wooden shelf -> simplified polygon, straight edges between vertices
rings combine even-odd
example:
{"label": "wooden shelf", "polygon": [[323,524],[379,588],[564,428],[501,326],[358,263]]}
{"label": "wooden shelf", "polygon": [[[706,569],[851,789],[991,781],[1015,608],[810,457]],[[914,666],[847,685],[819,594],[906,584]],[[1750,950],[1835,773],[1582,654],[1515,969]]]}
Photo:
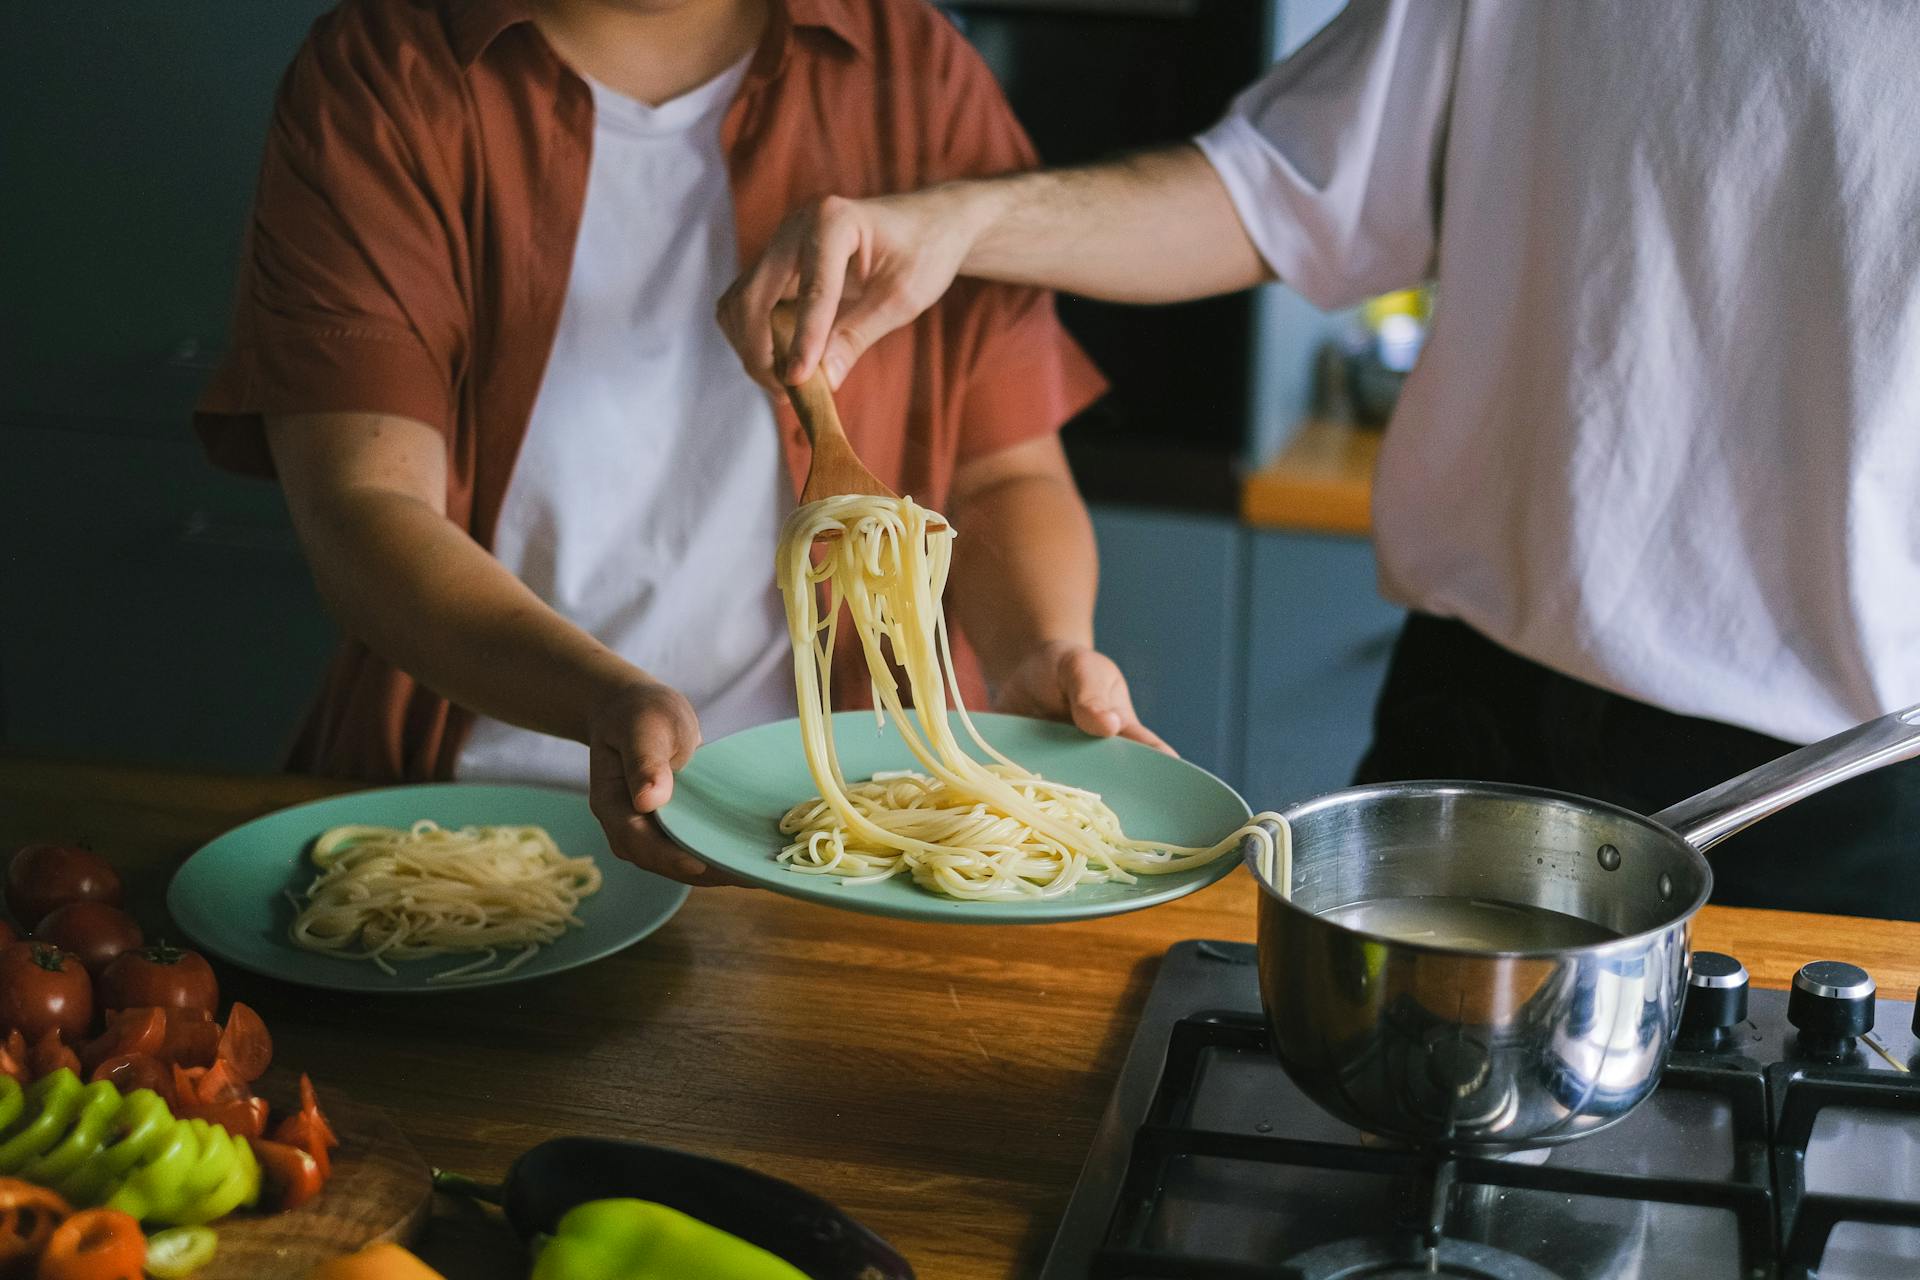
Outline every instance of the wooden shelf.
{"label": "wooden shelf", "polygon": [[1371,489],[1382,433],[1332,421],[1306,421],[1276,458],[1246,478],[1242,488],[1241,513],[1244,523],[1257,527],[1364,536],[1371,533]]}

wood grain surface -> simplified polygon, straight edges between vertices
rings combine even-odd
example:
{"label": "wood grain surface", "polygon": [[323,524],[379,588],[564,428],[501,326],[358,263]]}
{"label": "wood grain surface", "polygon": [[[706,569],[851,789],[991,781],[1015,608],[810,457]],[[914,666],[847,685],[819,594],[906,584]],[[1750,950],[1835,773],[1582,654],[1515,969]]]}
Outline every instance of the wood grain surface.
{"label": "wood grain surface", "polygon": [[[1201,893],[1150,911],[1101,921],[1041,927],[926,926],[852,915],[754,890],[702,890],[655,936],[599,964],[516,986],[412,998],[313,992],[226,972],[227,992],[259,1007],[275,1035],[279,1060],[388,1113],[431,1164],[496,1181],[516,1154],[546,1138],[574,1133],[634,1138],[744,1163],[812,1189],[860,1218],[910,1256],[924,1280],[1029,1277],[1038,1269],[1106,1103],[1160,955],[1185,937],[1252,940],[1254,889],[1240,873]],[[226,777],[0,758],[0,850],[32,838],[87,838],[127,869],[137,912],[154,927],[169,870],[204,840],[257,814],[339,789],[310,779]],[[1910,995],[1920,979],[1920,925],[1709,908],[1699,919],[1698,944],[1740,955],[1761,985],[1783,987],[1799,962],[1824,956],[1865,964],[1890,994]],[[523,1255],[492,1212],[438,1197],[421,1251],[453,1280],[524,1277]]]}
{"label": "wood grain surface", "polygon": [[[323,1195],[298,1209],[280,1214],[236,1214],[219,1224],[219,1249],[214,1263],[198,1274],[198,1280],[256,1280],[260,1277],[303,1276],[319,1262],[382,1240],[414,1243],[426,1221],[432,1197],[431,1173],[422,1157],[384,1111],[353,1101],[336,1088],[322,1088],[320,1102],[342,1143],[332,1154],[332,1176]],[[276,1118],[293,1095],[289,1069],[277,1066],[261,1092],[276,1103]]]}

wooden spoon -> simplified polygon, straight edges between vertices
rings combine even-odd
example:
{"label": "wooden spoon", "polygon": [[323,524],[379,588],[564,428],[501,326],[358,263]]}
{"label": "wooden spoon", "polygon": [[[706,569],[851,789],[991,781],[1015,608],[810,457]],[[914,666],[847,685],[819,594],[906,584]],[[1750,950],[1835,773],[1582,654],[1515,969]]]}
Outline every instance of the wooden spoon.
{"label": "wooden spoon", "polygon": [[[900,496],[862,464],[844,431],[825,372],[819,365],[801,385],[786,385],[786,393],[812,446],[812,456],[800,499],[803,504],[842,494],[875,494],[895,499]],[[795,329],[792,303],[781,302],[772,310],[771,321],[776,354],[784,356],[792,345]],[[839,530],[828,530],[816,541],[825,541],[839,536]],[[930,530],[945,529],[944,521],[929,521]]]}

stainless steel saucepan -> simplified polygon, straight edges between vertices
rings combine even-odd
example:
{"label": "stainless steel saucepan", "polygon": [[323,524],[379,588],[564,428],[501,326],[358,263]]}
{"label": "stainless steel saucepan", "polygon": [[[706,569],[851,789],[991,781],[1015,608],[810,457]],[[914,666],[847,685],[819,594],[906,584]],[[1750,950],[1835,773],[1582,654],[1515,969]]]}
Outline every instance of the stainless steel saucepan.
{"label": "stainless steel saucepan", "polygon": [[[1246,858],[1259,884],[1259,978],[1275,1051],[1291,1077],[1324,1108],[1365,1131],[1411,1143],[1480,1152],[1567,1141],[1622,1119],[1654,1089],[1673,1041],[1687,984],[1691,919],[1707,900],[1713,878],[1702,850],[1789,804],[1853,776],[1920,754],[1920,706],[1882,717],[1800,750],[1649,817],[1602,802],[1533,788],[1440,780],[1357,787],[1319,797],[1286,810],[1293,841],[1291,895],[1275,882],[1280,872],[1250,848]],[[1463,905],[1474,928],[1511,909],[1522,942],[1506,950],[1459,930]],[[1431,906],[1437,928],[1420,941],[1419,915]]]}

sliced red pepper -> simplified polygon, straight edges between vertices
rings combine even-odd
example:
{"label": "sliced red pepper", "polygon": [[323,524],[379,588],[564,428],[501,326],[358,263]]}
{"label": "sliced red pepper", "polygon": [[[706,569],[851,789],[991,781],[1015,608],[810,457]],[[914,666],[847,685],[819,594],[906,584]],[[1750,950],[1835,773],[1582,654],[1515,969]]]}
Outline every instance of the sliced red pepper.
{"label": "sliced red pepper", "polygon": [[152,1054],[137,1053],[119,1055],[107,1059],[96,1066],[88,1077],[90,1081],[109,1080],[124,1094],[144,1087],[158,1094],[172,1108],[177,1100],[174,1081],[170,1067]]}
{"label": "sliced red pepper", "polygon": [[32,1074],[36,1079],[64,1068],[71,1070],[77,1076],[82,1075],[80,1059],[62,1040],[58,1029],[49,1027],[30,1050],[28,1064]]}
{"label": "sliced red pepper", "polygon": [[30,1070],[28,1048],[23,1034],[17,1029],[12,1029],[0,1045],[0,1073],[10,1076],[24,1086],[32,1081],[33,1076]]}
{"label": "sliced red pepper", "polygon": [[214,1101],[181,1101],[175,1107],[176,1116],[183,1119],[199,1118],[223,1128],[236,1136],[259,1139],[265,1134],[269,1111],[268,1104],[264,1098],[250,1097],[245,1099]]}
{"label": "sliced red pepper", "polygon": [[167,1043],[168,1021],[166,1010],[155,1007],[137,1007],[108,1012],[106,1030],[83,1047],[79,1056],[87,1074],[91,1075],[99,1064],[110,1058],[136,1054],[157,1056],[163,1052]]}
{"label": "sliced red pepper", "polygon": [[262,1171],[265,1202],[277,1210],[293,1209],[311,1200],[321,1192],[324,1182],[318,1163],[308,1152],[281,1142],[259,1139],[251,1144]]}
{"label": "sliced red pepper", "polygon": [[233,1076],[241,1082],[252,1083],[264,1074],[272,1059],[273,1044],[265,1023],[249,1006],[237,1001],[230,1008],[226,1024],[219,1037],[216,1049],[216,1062],[225,1062]]}

